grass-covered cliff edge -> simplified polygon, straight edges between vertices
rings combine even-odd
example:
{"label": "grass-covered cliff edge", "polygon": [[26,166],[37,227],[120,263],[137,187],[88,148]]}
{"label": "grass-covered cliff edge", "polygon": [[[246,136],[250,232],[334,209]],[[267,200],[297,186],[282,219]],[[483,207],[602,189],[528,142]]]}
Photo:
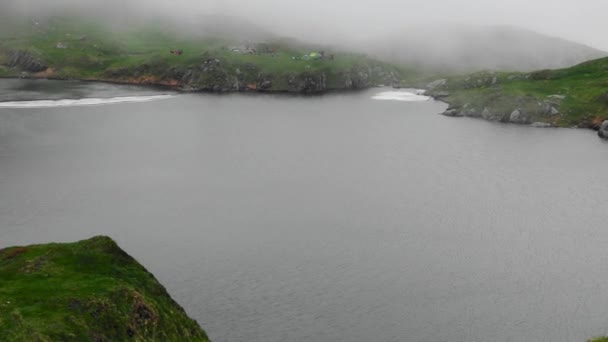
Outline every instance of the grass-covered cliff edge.
{"label": "grass-covered cliff edge", "polygon": [[402,69],[360,55],[327,50],[323,47],[306,45],[292,40],[275,38],[256,40],[212,37],[201,32],[164,24],[150,22],[127,26],[111,27],[75,17],[64,16],[41,19],[33,18],[16,18],[0,27],[0,77],[23,77],[92,80],[139,84],[162,85],[190,91],[234,92],[247,91],[318,93],[334,90],[360,89],[378,85],[392,85],[401,82]]}
{"label": "grass-covered cliff edge", "polygon": [[451,105],[444,114],[451,116],[469,116],[504,122],[523,124],[533,124],[538,126],[575,127],[599,129],[608,117],[608,57],[583,63],[569,68],[553,70],[545,70],[527,73],[482,72],[464,76],[457,76],[435,81],[428,85],[428,94]]}
{"label": "grass-covered cliff edge", "polygon": [[97,341],[208,341],[206,334],[169,295],[163,286],[135,260],[121,249],[108,237],[97,237],[76,243],[36,245],[24,247],[13,247],[0,250],[0,341],[67,341],[72,340]]}

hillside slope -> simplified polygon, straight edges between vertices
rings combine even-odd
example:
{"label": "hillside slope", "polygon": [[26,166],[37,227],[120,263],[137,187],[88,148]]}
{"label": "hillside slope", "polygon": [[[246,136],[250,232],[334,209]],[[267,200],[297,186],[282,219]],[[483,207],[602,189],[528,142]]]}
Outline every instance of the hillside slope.
{"label": "hillside slope", "polygon": [[380,84],[397,84],[401,81],[402,70],[382,62],[375,61],[360,55],[321,50],[320,48],[278,39],[262,41],[237,41],[210,37],[208,32],[188,30],[178,25],[154,25],[142,23],[128,27],[108,27],[73,17],[57,17],[48,19],[17,19],[0,31],[0,77],[33,77],[92,80],[172,86],[184,90],[226,92],[249,91],[319,93],[331,90],[361,89]]}
{"label": "hillside slope", "polygon": [[109,237],[96,237],[89,240],[68,244],[50,244],[8,248],[0,250],[0,341],[185,341],[208,341],[206,334],[194,320],[190,319],[179,305],[173,301],[162,285],[136,261],[117,246]]}
{"label": "hillside slope", "polygon": [[446,111],[445,115],[478,117],[490,120],[523,124],[540,123],[561,127],[580,127],[598,129],[604,120],[608,120],[608,57],[583,63],[570,68],[538,71],[530,73],[503,73],[483,72],[465,76],[452,77],[444,80],[438,80],[428,85],[429,94],[450,104],[450,108]]}

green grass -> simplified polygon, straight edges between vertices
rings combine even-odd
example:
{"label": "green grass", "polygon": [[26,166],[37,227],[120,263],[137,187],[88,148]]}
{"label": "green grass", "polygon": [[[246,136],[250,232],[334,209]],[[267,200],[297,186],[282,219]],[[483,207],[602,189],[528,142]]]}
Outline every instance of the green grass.
{"label": "green grass", "polygon": [[[555,103],[555,107],[559,108],[560,114],[556,116],[548,116],[538,115],[534,118],[539,121],[549,122],[557,126],[597,127],[603,120],[608,119],[608,58],[588,62],[569,68],[554,70],[544,70],[526,74],[522,73],[477,73],[472,75],[449,77],[447,85],[431,92],[433,94],[440,92],[449,92],[449,96],[444,99],[453,106],[458,108],[467,103],[482,109],[486,107],[507,114],[517,108],[531,111],[537,103],[548,101],[550,95],[561,95],[566,97],[559,103]],[[494,76],[498,80],[494,85],[490,81]]]}
{"label": "green grass", "polygon": [[[229,79],[237,78],[242,85],[261,83],[262,79],[272,80],[272,90],[279,91],[290,90],[289,81],[299,75],[325,75],[328,88],[344,89],[347,77],[357,77],[360,71],[374,69],[401,76],[404,70],[360,55],[327,51],[335,56],[335,60],[293,60],[292,57],[301,57],[320,48],[276,41],[265,42],[276,49],[276,53],[251,55],[233,52],[231,46],[244,46],[243,42],[221,40],[150,25],[119,29],[113,29],[72,17],[57,17],[37,26],[26,20],[18,20],[0,35],[0,55],[9,51],[25,51],[53,69],[53,77],[62,78],[89,79],[136,82],[143,79],[151,79],[155,82],[180,81],[180,77],[194,69],[197,76],[190,86],[204,88],[210,85],[229,83]],[[390,82],[386,78],[376,72],[369,77],[369,86]],[[221,64],[210,71],[201,71],[204,61],[210,58],[219,60]],[[185,53],[181,56],[174,56],[169,53],[169,49],[182,49]],[[65,49],[56,48],[58,43],[68,45]]]}
{"label": "green grass", "polygon": [[208,341],[206,334],[195,321],[190,319],[179,305],[172,300],[166,291],[151,274],[107,237],[97,237],[92,239],[70,244],[51,244],[9,248],[0,250],[0,341],[32,341],[85,340],[108,341],[180,341],[185,339],[195,341]]}

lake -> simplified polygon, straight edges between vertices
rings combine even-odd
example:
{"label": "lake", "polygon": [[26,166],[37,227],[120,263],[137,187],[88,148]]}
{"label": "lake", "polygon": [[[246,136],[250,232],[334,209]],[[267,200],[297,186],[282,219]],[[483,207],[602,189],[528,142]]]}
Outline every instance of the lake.
{"label": "lake", "polygon": [[447,105],[409,95],[402,97],[388,89],[313,97],[254,95],[177,94],[170,91],[94,83],[12,80],[0,80],[0,201],[0,247],[57,241],[72,241],[108,234],[155,275],[176,299],[204,327],[215,342],[344,341],[582,341],[608,332],[608,185],[608,145],[589,130],[541,129],[438,115]]}

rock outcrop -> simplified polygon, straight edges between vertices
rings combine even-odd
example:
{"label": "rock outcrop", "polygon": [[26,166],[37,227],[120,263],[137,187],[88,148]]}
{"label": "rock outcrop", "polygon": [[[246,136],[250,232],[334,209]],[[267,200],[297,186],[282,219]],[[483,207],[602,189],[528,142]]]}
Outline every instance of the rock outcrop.
{"label": "rock outcrop", "polygon": [[598,136],[604,139],[608,139],[608,120],[605,120],[600,126],[599,130],[598,131]]}
{"label": "rock outcrop", "polygon": [[512,81],[511,76],[505,77],[493,72],[482,72],[448,81],[438,80],[427,84],[427,94],[450,105],[448,109],[443,114],[447,116],[457,117],[464,116],[482,118],[486,120],[528,125],[541,122],[551,123],[559,119],[562,115],[561,106],[566,96],[557,94],[542,98],[526,95],[516,95],[504,91],[503,84]]}
{"label": "rock outcrop", "polygon": [[325,92],[327,89],[327,79],[325,73],[318,73],[307,72],[295,75],[291,77],[288,82],[290,91],[301,93],[310,94]]}
{"label": "rock outcrop", "polygon": [[114,241],[106,237],[96,237],[75,243],[24,246],[0,249],[0,332],[0,341],[189,341],[208,342],[208,336],[195,320],[191,319],[180,305],[174,301],[163,286],[140,264],[119,247]]}
{"label": "rock outcrop", "polygon": [[333,90],[348,90],[365,89],[380,84],[400,84],[400,76],[397,72],[377,66],[373,67],[361,65],[336,73],[313,70],[298,72],[272,73],[262,72],[260,68],[253,64],[245,64],[238,67],[228,66],[218,59],[210,58],[200,65],[181,67],[176,66],[168,68],[164,65],[150,65],[146,64],[134,67],[112,68],[106,70],[103,77],[105,80],[139,84],[151,84],[172,86],[189,91],[232,92],[258,91],[263,92],[284,92],[310,94],[318,94]]}

